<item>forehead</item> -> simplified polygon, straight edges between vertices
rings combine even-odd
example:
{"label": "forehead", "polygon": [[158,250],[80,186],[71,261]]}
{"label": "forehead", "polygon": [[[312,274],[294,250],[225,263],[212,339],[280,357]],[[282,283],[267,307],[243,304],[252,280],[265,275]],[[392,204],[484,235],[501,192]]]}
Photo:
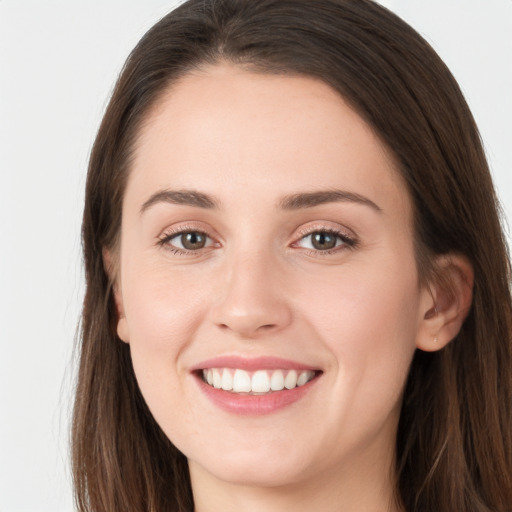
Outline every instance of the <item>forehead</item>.
{"label": "forehead", "polygon": [[408,196],[391,154],[369,126],[344,100],[336,91],[321,81],[310,77],[291,75],[273,75],[249,72],[231,65],[216,65],[189,73],[166,90],[146,118],[137,141],[128,188],[149,194],[158,188],[206,189],[216,195],[230,197],[239,196],[241,191],[255,193],[259,191],[266,197],[293,193],[303,189],[347,188],[359,193],[361,189],[377,201],[386,198],[408,204]]}

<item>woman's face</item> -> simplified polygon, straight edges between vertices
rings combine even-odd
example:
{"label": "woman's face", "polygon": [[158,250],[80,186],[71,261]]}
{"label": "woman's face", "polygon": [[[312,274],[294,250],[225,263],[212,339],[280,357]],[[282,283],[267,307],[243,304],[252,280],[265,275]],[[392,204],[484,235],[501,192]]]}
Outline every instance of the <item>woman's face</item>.
{"label": "woman's face", "polygon": [[124,199],[116,298],[120,315],[118,334],[130,347],[138,383],[152,414],[168,437],[189,459],[192,479],[208,478],[249,484],[276,485],[298,483],[319,475],[381,471],[391,466],[402,391],[424,315],[427,291],[420,287],[414,256],[411,203],[391,157],[366,123],[326,84],[306,77],[253,74],[235,67],[220,65],[189,74],[171,88],[153,110],[141,131]]}

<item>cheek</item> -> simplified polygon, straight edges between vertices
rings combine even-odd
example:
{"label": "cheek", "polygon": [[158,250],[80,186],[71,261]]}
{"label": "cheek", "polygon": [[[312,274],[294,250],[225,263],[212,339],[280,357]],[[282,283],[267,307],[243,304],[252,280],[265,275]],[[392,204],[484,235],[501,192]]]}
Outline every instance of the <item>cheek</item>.
{"label": "cheek", "polygon": [[[373,265],[357,264],[340,267],[339,271],[322,274],[317,273],[303,279],[301,286],[294,292],[301,297],[299,307],[317,327],[319,331],[327,334],[329,339],[338,341],[342,344],[357,340],[367,348],[372,344],[377,348],[391,341],[394,336],[415,332],[420,294],[415,266],[391,262],[387,265],[383,264]],[[341,346],[338,342],[334,346]]]}
{"label": "cheek", "polygon": [[135,371],[141,388],[147,383],[158,385],[159,379],[168,384],[180,371],[179,356],[193,340],[194,335],[204,315],[204,299],[207,295],[203,287],[198,285],[198,281],[186,271],[171,273],[165,265],[145,264],[126,268],[123,292],[124,306],[130,338],[130,348]]}
{"label": "cheek", "polygon": [[304,287],[302,306],[311,329],[318,334],[323,343],[334,356],[333,362],[336,366],[336,381],[333,385],[352,396],[344,395],[348,401],[353,400],[351,410],[358,405],[378,400],[388,408],[401,397],[401,393],[415,349],[420,294],[414,265],[379,265],[373,270],[368,266],[361,266],[360,271],[355,265],[350,268],[345,268],[336,279],[319,279],[317,275],[315,281]]}
{"label": "cheek", "polygon": [[133,366],[138,384],[150,411],[169,437],[174,439],[176,422],[174,410],[179,410],[183,421],[179,423],[189,433],[193,433],[196,427],[188,422],[190,405],[183,392],[183,381],[188,375],[181,363],[181,355],[193,341],[199,325],[204,317],[205,296],[208,296],[203,287],[197,285],[197,280],[186,271],[180,272],[170,272],[167,266],[156,263],[136,264],[134,257],[134,265],[129,264],[125,267],[123,295],[128,328],[130,333],[130,349]]}
{"label": "cheek", "polygon": [[182,272],[171,272],[163,265],[150,265],[140,266],[133,269],[127,269],[125,283],[129,284],[123,288],[123,296],[131,337],[135,343],[141,342],[157,350],[168,350],[170,342],[181,338],[186,332],[191,331],[197,322],[203,306],[205,291],[196,277],[186,270]]}

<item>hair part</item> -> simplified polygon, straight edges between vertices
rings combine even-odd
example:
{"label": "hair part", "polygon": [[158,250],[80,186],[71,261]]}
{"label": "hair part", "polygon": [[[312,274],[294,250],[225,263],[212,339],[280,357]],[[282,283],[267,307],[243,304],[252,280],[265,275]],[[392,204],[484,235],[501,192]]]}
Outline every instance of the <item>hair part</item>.
{"label": "hair part", "polygon": [[150,413],[137,386],[128,346],[116,336],[117,313],[112,290],[114,272],[107,272],[103,255],[105,250],[115,255],[119,243],[123,197],[138,136],[153,106],[178,79],[193,70],[224,61],[259,73],[294,74],[316,77],[334,88],[373,128],[394,157],[412,199],[417,263],[421,276],[429,282],[437,277],[435,257],[451,253],[463,255],[471,262],[475,273],[473,305],[459,335],[442,351],[431,353],[416,351],[407,381],[397,437],[397,501],[409,512],[445,511],[506,512],[512,502],[512,308],[510,292],[510,264],[499,216],[499,208],[476,125],[456,81],[431,47],[400,18],[370,0],[189,0],[161,20],[143,38],[130,55],[117,82],[92,150],[88,173],[82,230],[86,283],[81,330],[80,360],[72,431],[73,467],[77,507],[80,512],[191,511],[194,505],[185,458],[164,435]]}

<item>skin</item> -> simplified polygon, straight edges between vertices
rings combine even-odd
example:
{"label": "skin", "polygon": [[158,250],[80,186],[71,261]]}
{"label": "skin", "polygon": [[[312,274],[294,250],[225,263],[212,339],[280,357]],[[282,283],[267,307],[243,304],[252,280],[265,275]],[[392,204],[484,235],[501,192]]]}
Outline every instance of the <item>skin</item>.
{"label": "skin", "polygon": [[[172,86],[151,112],[141,132],[124,199],[120,250],[117,256],[116,297],[119,315],[118,334],[130,347],[138,383],[152,413],[171,441],[188,457],[196,511],[358,510],[371,511],[399,510],[393,500],[395,438],[403,387],[415,349],[438,350],[457,333],[470,297],[466,285],[469,269],[455,257],[445,261],[443,266],[459,278],[450,297],[437,288],[421,286],[414,257],[411,202],[391,156],[369,126],[328,85],[308,77],[259,75],[223,63],[191,73]],[[191,370],[202,361],[225,354],[246,357],[275,356],[306,364],[323,372],[303,399],[278,411],[260,416],[237,415],[220,409],[203,395]],[[283,196],[337,189],[368,198],[376,207],[353,200],[329,201],[315,206],[282,209]],[[214,198],[216,208],[160,201],[154,195],[164,190],[193,190]],[[354,246],[339,239],[332,253],[313,248],[309,233],[336,230],[356,241]],[[187,253],[176,253],[182,231],[207,233],[207,246]],[[441,306],[432,314],[436,299]]]}

